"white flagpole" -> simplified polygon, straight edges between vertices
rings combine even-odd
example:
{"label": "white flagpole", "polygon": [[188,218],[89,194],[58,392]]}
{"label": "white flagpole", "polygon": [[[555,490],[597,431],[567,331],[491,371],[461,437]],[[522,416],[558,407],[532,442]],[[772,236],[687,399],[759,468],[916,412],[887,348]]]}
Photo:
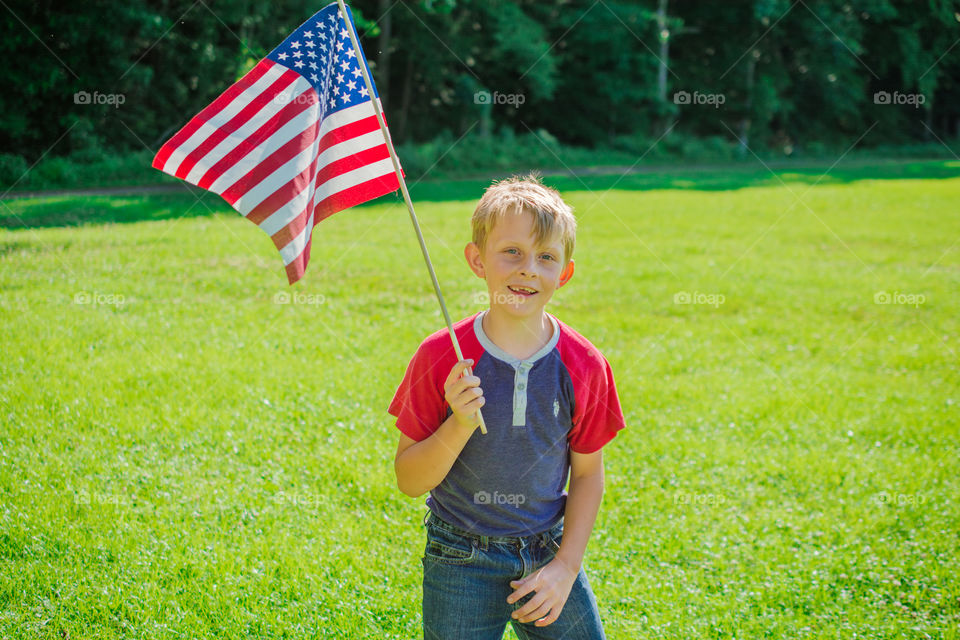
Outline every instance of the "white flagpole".
{"label": "white flagpole", "polygon": [[[444,301],[436,275],[415,213],[392,141],[380,108],[379,101],[376,95],[366,67],[366,61],[360,48],[358,39],[352,21],[348,20],[346,8],[343,0],[337,0],[345,23],[350,24],[349,35],[361,71],[393,164],[398,181],[420,244],[421,249],[433,284],[434,290],[444,316],[458,361],[463,360],[462,352],[453,328],[452,322]],[[478,409],[476,413],[482,435],[487,431],[481,411]],[[473,375],[469,366],[465,371],[465,375]]]}

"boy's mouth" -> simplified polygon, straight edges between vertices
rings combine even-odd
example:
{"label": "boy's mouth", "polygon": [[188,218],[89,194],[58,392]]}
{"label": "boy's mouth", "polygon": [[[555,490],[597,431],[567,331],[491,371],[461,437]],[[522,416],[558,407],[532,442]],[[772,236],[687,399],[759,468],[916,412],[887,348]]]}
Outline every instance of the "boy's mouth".
{"label": "boy's mouth", "polygon": [[534,295],[538,293],[538,291],[529,287],[508,285],[508,288],[511,292],[527,297]]}

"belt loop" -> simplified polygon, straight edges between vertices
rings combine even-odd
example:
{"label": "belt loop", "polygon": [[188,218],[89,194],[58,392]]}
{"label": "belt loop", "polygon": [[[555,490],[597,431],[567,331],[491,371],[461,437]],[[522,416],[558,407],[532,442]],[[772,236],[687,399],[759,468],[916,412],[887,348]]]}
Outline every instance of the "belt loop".
{"label": "belt loop", "polygon": [[485,535],[479,535],[479,541],[481,546],[481,550],[488,551],[489,537]]}

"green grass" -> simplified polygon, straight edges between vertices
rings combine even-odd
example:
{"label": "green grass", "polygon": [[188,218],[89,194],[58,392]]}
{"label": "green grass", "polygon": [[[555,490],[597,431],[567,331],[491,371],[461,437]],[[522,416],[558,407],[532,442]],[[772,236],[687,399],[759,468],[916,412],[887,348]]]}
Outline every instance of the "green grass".
{"label": "green grass", "polygon": [[[3,202],[0,241],[0,638],[418,638],[423,500],[404,497],[395,487],[392,464],[398,435],[385,409],[419,340],[443,325],[404,206],[384,202],[337,215],[317,227],[308,276],[291,290],[268,237],[214,198],[200,204],[183,197]],[[849,179],[789,176],[659,176],[653,185],[632,176],[607,193],[609,178],[555,180],[578,214],[577,273],[548,308],[603,350],[613,366],[628,426],[605,450],[608,488],[585,560],[609,638],[957,638],[960,625],[960,507],[957,503],[960,322],[960,178],[948,165],[910,177],[867,168]],[[476,184],[423,186],[418,212],[453,317],[478,311],[473,295],[483,287],[462,260]],[[877,304],[877,292],[890,293],[895,304]],[[290,305],[274,302],[280,292],[296,296]],[[678,304],[683,293],[708,304]],[[57,218],[57,208],[89,212]]]}

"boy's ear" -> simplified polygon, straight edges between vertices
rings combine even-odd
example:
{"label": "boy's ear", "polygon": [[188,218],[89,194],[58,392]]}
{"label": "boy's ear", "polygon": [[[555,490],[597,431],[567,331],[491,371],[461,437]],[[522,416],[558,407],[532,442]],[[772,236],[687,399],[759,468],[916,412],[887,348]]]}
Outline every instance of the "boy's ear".
{"label": "boy's ear", "polygon": [[485,270],[481,259],[479,247],[475,243],[471,242],[465,246],[464,254],[469,267],[480,278],[485,279]]}
{"label": "boy's ear", "polygon": [[572,278],[575,269],[574,265],[574,261],[571,259],[560,276],[558,285],[557,289],[561,287]]}

